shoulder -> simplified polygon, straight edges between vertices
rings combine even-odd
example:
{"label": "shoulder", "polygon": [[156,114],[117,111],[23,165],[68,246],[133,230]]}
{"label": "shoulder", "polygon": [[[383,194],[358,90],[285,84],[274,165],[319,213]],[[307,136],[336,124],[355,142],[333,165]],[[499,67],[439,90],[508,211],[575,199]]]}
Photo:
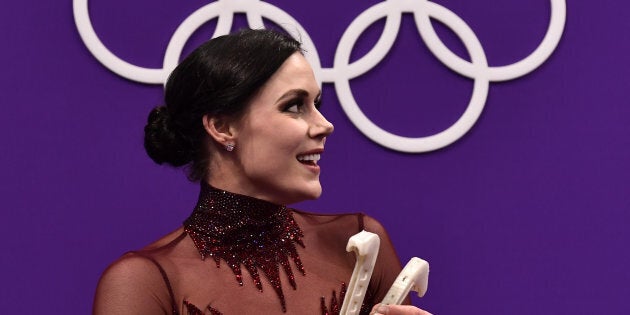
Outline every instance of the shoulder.
{"label": "shoulder", "polygon": [[302,224],[306,225],[306,228],[311,227],[326,230],[326,233],[332,233],[336,231],[345,231],[353,235],[363,230],[374,233],[389,241],[389,237],[386,228],[375,218],[361,212],[352,213],[330,214],[320,214],[294,209],[290,209],[298,217]]}
{"label": "shoulder", "polygon": [[361,231],[363,223],[363,214],[361,213],[324,214],[314,213],[291,209],[298,224],[303,230],[305,234],[314,233],[324,233],[330,236],[336,235],[346,239],[350,236],[355,234]]}
{"label": "shoulder", "polygon": [[359,212],[353,213],[342,213],[326,214],[310,212],[291,208],[290,210],[305,221],[311,224],[321,225],[332,224],[341,224],[359,226],[359,223],[365,215]]}
{"label": "shoulder", "polygon": [[[376,219],[368,215],[364,215],[363,220],[364,230],[378,235],[380,239],[380,244],[379,255],[383,256],[385,255],[397,257],[394,247],[392,243],[389,235],[385,227]],[[398,260],[394,260],[397,262]]]}
{"label": "shoulder", "polygon": [[137,253],[128,253],[110,265],[103,273],[98,284],[94,304],[94,314],[132,314],[153,313],[158,314],[167,313],[165,305],[170,304],[168,290],[158,264],[153,260]]}
{"label": "shoulder", "polygon": [[178,244],[182,239],[185,234],[183,226],[178,228],[155,241],[143,248],[142,251],[154,251],[165,248],[171,247]]}
{"label": "shoulder", "polygon": [[362,216],[364,230],[377,234],[380,236],[384,236],[387,237],[387,232],[384,226],[376,219],[368,215],[363,214],[363,218]]}
{"label": "shoulder", "polygon": [[400,264],[397,259],[397,255],[394,248],[389,235],[385,227],[376,219],[368,215],[364,215],[363,220],[363,230],[373,233],[378,235],[380,240],[379,252],[379,256],[392,256],[396,258],[393,262],[395,267]]}
{"label": "shoulder", "polygon": [[[145,283],[154,280],[153,278],[161,278],[158,265],[153,259],[137,252],[129,252],[114,262],[104,271],[99,284],[103,282],[117,284],[120,286],[127,283],[134,283],[140,286]],[[149,272],[153,270],[154,272]]]}

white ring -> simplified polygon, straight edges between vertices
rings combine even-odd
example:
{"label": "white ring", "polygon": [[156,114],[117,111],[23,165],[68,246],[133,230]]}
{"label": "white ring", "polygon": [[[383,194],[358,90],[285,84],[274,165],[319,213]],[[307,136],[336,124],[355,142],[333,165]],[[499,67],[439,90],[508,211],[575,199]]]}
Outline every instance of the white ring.
{"label": "white ring", "polygon": [[[104,65],[112,71],[130,80],[152,84],[164,84],[170,71],[176,67],[186,41],[200,26],[215,18],[219,18],[212,38],[229,33],[235,13],[246,13],[248,24],[253,28],[264,28],[263,17],[268,18],[289,33],[302,40],[307,60],[311,63],[319,84],[323,82],[334,83],[343,110],[355,126],[366,136],[380,145],[403,152],[424,152],[439,149],[452,143],[469,131],[479,117],[484,107],[490,81],[502,81],[514,79],[529,73],[546,61],[557,46],[562,35],[566,19],[566,0],[551,0],[551,16],[548,29],[539,46],[527,57],[510,65],[489,67],[484,51],[475,34],[464,21],[448,9],[426,0],[386,0],[372,6],[355,18],[343,34],[335,54],[333,68],[322,68],[316,48],[306,30],[288,14],[279,8],[260,0],[219,0],[202,7],[185,19],[173,35],[166,50],[162,69],[143,68],[127,63],[116,56],[104,46],[93,29],[89,16],[87,0],[73,0],[73,11],[80,36],[92,54]],[[467,108],[459,119],[447,129],[431,136],[415,138],[403,137],[387,132],[370,121],[363,113],[356,102],[350,88],[349,80],[365,73],[381,62],[393,45],[399,29],[403,12],[412,12],[420,35],[432,53],[446,66],[464,76],[474,80],[473,92]],[[372,24],[384,16],[386,20],[383,32],[374,47],[364,56],[350,64],[350,53],[360,35]],[[470,62],[459,57],[446,47],[436,33],[430,21],[431,17],[440,21],[453,30],[464,44],[471,57]],[[291,24],[296,29],[288,29]]]}
{"label": "white ring", "polygon": [[73,13],[79,34],[88,49],[94,56],[94,57],[106,67],[115,73],[130,80],[152,84],[162,84],[164,76],[164,69],[152,69],[140,67],[129,63],[119,58],[110,51],[105,46],[98,37],[92,25],[89,15],[88,4],[87,0],[73,0]]}
{"label": "white ring", "polygon": [[[562,35],[566,19],[566,4],[564,0],[551,0],[551,13],[550,22],[545,36],[537,48],[527,57],[515,63],[508,65],[487,68],[489,80],[494,82],[511,80],[525,75],[534,70],[547,60],[557,46]],[[417,27],[426,37],[425,41],[432,52],[444,65],[464,76],[470,78],[474,78],[478,70],[473,67],[470,62],[461,58],[449,50],[441,41],[430,23],[422,25],[416,20]]]}
{"label": "white ring", "polygon": [[[425,152],[435,150],[451,144],[465,134],[475,124],[483,109],[488,91],[489,81],[483,70],[487,68],[487,61],[480,43],[472,31],[464,22],[451,12],[442,7],[426,1],[415,1],[407,4],[402,12],[395,12],[399,15],[412,9],[416,19],[423,26],[430,21],[429,17],[433,17],[452,29],[460,38],[471,56],[472,63],[478,71],[478,75],[475,79],[472,96],[468,107],[459,119],[447,129],[431,136],[414,138],[399,136],[386,131],[373,123],[361,110],[353,97],[349,84],[349,78],[343,78],[338,77],[334,83],[342,107],[353,124],[366,136],[380,145],[402,152]],[[352,23],[342,37],[335,58],[335,69],[347,69],[351,50],[361,33],[358,28],[364,30],[370,25],[386,15],[388,19],[394,15],[392,6],[386,6],[380,3],[369,9]],[[384,52],[377,52],[373,55],[380,55]],[[349,71],[349,77],[354,73]],[[337,74],[346,72],[342,71]]]}
{"label": "white ring", "polygon": [[[303,46],[309,53],[306,57],[313,67],[314,71],[321,69],[320,62],[315,46],[304,28],[288,14],[280,9],[267,3],[255,0],[243,0],[239,1],[225,0],[221,0],[208,4],[197,10],[181,23],[173,35],[167,48],[164,60],[164,68],[166,73],[170,73],[178,64],[183,48],[186,42],[198,28],[208,21],[213,19],[218,16],[219,20],[217,28],[212,37],[228,34],[230,30],[232,22],[232,18],[234,14],[243,12],[247,14],[248,23],[255,23],[252,28],[262,28],[262,16],[266,17],[291,34],[293,30],[288,29],[289,25],[293,25],[297,27],[297,31],[302,38],[303,42]],[[258,9],[253,12],[249,12],[253,8]]]}

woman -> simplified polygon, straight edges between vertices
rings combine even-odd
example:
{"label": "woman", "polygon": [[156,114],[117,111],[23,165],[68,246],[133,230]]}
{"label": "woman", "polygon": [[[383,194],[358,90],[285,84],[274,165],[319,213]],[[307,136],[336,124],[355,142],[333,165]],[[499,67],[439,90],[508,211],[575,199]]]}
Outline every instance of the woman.
{"label": "woman", "polygon": [[200,181],[201,190],[198,202],[192,214],[179,229],[141,250],[128,253],[109,267],[99,281],[94,306],[95,314],[307,314],[337,314],[355,263],[354,255],[345,251],[348,238],[363,229],[380,234],[381,247],[362,313],[413,314],[429,314],[411,306],[371,307],[381,300],[400,270],[400,264],[384,229],[372,218],[358,214],[336,215],[319,215],[288,208],[284,205],[319,197],[321,193],[318,161],[333,127],[318,111],[321,93],[310,66],[301,53],[300,43],[289,37],[269,30],[247,30],[213,39],[198,48],[173,71],[166,86],[165,105],[156,108],[150,113],[145,131],[145,149],[154,162],[188,167],[190,180]]}

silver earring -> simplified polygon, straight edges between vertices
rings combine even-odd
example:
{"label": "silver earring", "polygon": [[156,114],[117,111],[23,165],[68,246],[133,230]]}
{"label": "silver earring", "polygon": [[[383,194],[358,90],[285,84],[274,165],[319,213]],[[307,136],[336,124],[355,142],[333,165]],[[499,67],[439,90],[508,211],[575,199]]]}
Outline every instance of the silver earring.
{"label": "silver earring", "polygon": [[233,143],[228,143],[224,145],[226,146],[225,147],[226,151],[231,152],[234,150],[235,146],[235,144]]}

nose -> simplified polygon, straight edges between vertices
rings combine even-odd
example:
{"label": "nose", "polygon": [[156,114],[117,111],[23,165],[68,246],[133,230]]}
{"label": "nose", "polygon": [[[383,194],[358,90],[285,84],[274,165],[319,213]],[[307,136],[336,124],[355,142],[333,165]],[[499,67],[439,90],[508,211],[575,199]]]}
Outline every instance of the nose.
{"label": "nose", "polygon": [[321,138],[326,137],[332,133],[334,129],[333,124],[328,121],[319,111],[315,111],[315,117],[309,129],[309,136],[313,138]]}

